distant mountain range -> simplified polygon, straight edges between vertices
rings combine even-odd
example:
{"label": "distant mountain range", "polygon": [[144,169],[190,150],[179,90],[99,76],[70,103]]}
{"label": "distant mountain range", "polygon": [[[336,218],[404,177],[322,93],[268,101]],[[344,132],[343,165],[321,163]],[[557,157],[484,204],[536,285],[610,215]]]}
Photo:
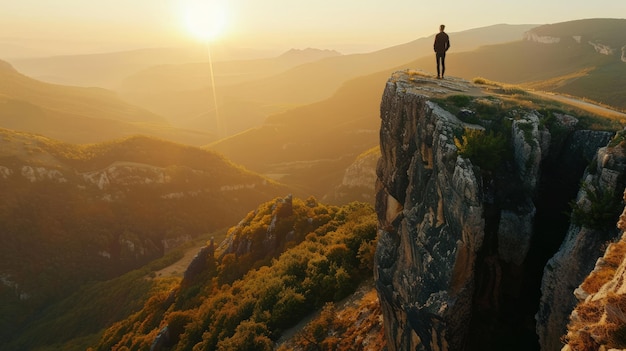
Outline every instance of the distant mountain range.
{"label": "distant mountain range", "polygon": [[[343,55],[333,51],[312,49],[290,51],[277,57],[251,60],[225,60],[224,48],[217,48],[213,64],[213,80],[205,53],[200,50],[149,49],[109,54],[68,56],[13,61],[22,72],[34,77],[65,76],[80,84],[112,87],[126,100],[166,119],[174,126],[228,136],[262,124],[267,116],[328,98],[343,84],[350,79],[392,69],[419,68],[431,73],[434,69],[431,56],[432,36],[370,53]],[[544,25],[495,25],[451,34],[452,46],[448,60],[448,74],[469,79],[479,76],[498,81],[517,84],[524,83],[529,87],[581,96],[619,107],[623,71],[618,63],[621,52],[620,35],[624,26],[624,19],[591,19]],[[116,79],[118,83],[106,84],[99,78],[88,78],[96,74]],[[544,44],[545,40],[532,38],[560,38],[564,38],[559,45]],[[602,50],[604,44],[611,50],[611,55],[592,54]],[[588,86],[594,87],[592,96],[585,95]],[[577,40],[582,42],[577,48],[568,44]],[[618,89],[602,90],[603,86],[617,86]]]}
{"label": "distant mountain range", "polygon": [[[2,126],[75,142],[100,141],[127,135],[146,134],[196,145],[204,144],[252,170],[280,180],[319,197],[334,197],[333,190],[342,180],[346,168],[363,152],[377,145],[377,131],[379,127],[378,105],[384,83],[392,71],[418,68],[427,73],[435,69],[431,58],[432,36],[371,53],[348,55],[326,50],[293,50],[274,58],[251,60],[217,61],[214,66],[218,110],[215,110],[212,90],[206,90],[210,80],[208,63],[158,65],[128,77],[117,96],[108,91],[91,88],[66,87],[38,82],[21,75],[8,67],[0,73],[6,75],[7,86],[28,88],[25,95],[14,88],[6,89],[4,94],[9,98],[4,108],[12,113],[0,115]],[[542,90],[550,90],[583,97],[619,107],[623,103],[625,64],[618,55],[620,34],[626,20],[592,19],[543,26],[525,25],[498,25],[452,34],[452,47],[448,59],[448,74],[469,79],[480,77]],[[119,100],[118,95],[143,107],[138,108]],[[208,132],[218,133],[219,126],[226,137],[218,138]],[[603,45],[611,48],[609,56],[599,49]],[[165,120],[172,124],[191,128],[184,130],[173,128]],[[139,56],[120,56],[122,62]],[[60,115],[61,108],[68,113]]]}
{"label": "distant mountain range", "polygon": [[[90,87],[96,86],[111,89],[116,88],[126,77],[144,69],[160,65],[174,65],[206,61],[208,56],[207,46],[203,44],[168,48],[145,48],[132,50],[86,54],[43,55],[35,50],[30,50],[25,47],[21,49],[15,43],[18,39],[8,40],[0,37],[0,59],[8,61],[17,69],[31,77],[49,83]],[[215,60],[222,61],[241,60],[262,57],[270,57],[276,54],[263,51],[240,48],[233,48],[226,44],[211,45],[211,54]]]}
{"label": "distant mountain range", "polygon": [[[43,57],[28,59],[12,59],[11,63],[24,75],[52,83],[93,87],[97,86],[116,90],[121,98],[167,119],[171,126],[227,136],[261,125],[266,117],[293,107],[322,100],[331,96],[347,80],[403,64],[430,52],[432,36],[371,53],[343,55],[335,51],[314,49],[290,50],[276,57],[259,59],[226,59],[230,57],[243,57],[229,48],[211,48],[214,76],[212,80],[206,48],[184,49],[146,49],[123,52],[86,55]],[[471,50],[483,45],[505,42],[517,39],[534,25],[496,25],[457,33],[456,50]],[[218,107],[213,101],[213,81]],[[114,130],[123,130],[129,127],[116,126]],[[66,140],[64,135],[49,135]],[[169,136],[157,134],[172,139],[173,131]],[[99,126],[103,132],[107,127]]]}
{"label": "distant mountain range", "polygon": [[207,143],[215,138],[211,133],[174,128],[163,118],[147,110],[128,103],[120,99],[114,92],[100,88],[89,88],[59,85],[41,82],[21,74],[6,62],[0,60],[0,127],[35,133],[70,142],[83,143],[102,141],[125,136],[141,134],[151,135],[191,144]]}

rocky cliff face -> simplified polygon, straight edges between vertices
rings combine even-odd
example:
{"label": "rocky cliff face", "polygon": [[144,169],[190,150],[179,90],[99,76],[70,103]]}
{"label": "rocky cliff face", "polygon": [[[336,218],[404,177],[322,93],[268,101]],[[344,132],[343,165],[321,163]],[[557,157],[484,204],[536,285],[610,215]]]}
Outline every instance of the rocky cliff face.
{"label": "rocky cliff face", "polygon": [[[564,340],[568,344],[561,350],[565,351],[585,349],[602,350],[622,350],[626,348],[626,338],[624,338],[624,329],[626,325],[626,289],[624,285],[626,274],[626,237],[623,233],[626,229],[626,210],[621,215],[617,226],[621,232],[618,239],[609,245],[603,257],[598,259],[592,272],[587,277],[581,286],[574,291],[579,304],[571,314],[568,326],[568,332]],[[626,191],[624,195],[626,201]]]}
{"label": "rocky cliff face", "polygon": [[[610,220],[605,222],[592,222],[593,218],[589,218],[581,223],[572,223],[558,252],[550,259],[545,267],[542,283],[542,293],[540,306],[537,316],[537,332],[542,350],[559,350],[562,346],[561,336],[565,334],[569,315],[578,301],[572,288],[578,286],[593,269],[597,260],[602,254],[607,242],[616,238],[619,233]],[[576,198],[577,207],[586,209],[590,216],[600,216],[613,212],[616,208],[624,207],[617,203],[613,206],[610,201],[600,198],[615,199],[617,194],[621,193],[625,187],[626,159],[623,145],[619,144],[612,147],[604,147],[598,150],[597,156],[583,176],[582,187]],[[593,210],[591,208],[604,202],[608,201],[606,205]]]}
{"label": "rocky cliff face", "polygon": [[334,188],[330,193],[325,195],[322,199],[324,202],[334,204],[348,203],[352,201],[359,201],[374,204],[374,185],[376,178],[375,170],[380,154],[379,148],[375,147],[359,155],[356,159],[345,171],[341,183]]}
{"label": "rocky cliff face", "polygon": [[418,87],[407,80],[406,76],[396,75],[387,84],[381,105],[381,157],[377,169],[377,210],[383,230],[380,234],[376,257],[375,276],[385,322],[385,327],[390,349],[457,349],[464,344],[471,315],[470,307],[474,286],[474,271],[475,259],[484,237],[484,224],[480,184],[469,162],[457,156],[453,141],[454,129],[462,127],[462,122],[413,89]]}
{"label": "rocky cliff face", "polygon": [[[539,349],[534,329],[534,314],[538,308],[538,290],[545,261],[555,253],[566,231],[568,219],[563,212],[576,193],[584,169],[599,147],[606,145],[612,134],[607,132],[575,131],[576,119],[568,115],[550,112],[550,129],[546,128],[546,114],[520,106],[498,110],[506,132],[506,150],[499,162],[490,162],[501,156],[495,153],[486,160],[475,155],[468,157],[469,142],[460,142],[462,135],[488,135],[496,123],[492,115],[488,122],[480,116],[482,108],[475,108],[477,103],[504,106],[502,99],[481,91],[475,85],[459,80],[435,80],[408,72],[397,72],[388,81],[381,101],[380,158],[377,166],[376,205],[380,226],[375,268],[375,277],[384,318],[389,350],[485,350],[521,347],[526,350]],[[471,102],[467,108],[445,110],[446,101],[458,101],[455,95]],[[617,189],[622,178],[615,176]]]}

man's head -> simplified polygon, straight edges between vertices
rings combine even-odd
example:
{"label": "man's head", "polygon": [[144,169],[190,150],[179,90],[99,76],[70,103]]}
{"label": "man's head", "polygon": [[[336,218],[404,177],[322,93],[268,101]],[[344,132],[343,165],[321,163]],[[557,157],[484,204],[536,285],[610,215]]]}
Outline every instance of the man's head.
{"label": "man's head", "polygon": [[445,28],[445,25],[441,24],[440,27],[440,32],[443,32]]}

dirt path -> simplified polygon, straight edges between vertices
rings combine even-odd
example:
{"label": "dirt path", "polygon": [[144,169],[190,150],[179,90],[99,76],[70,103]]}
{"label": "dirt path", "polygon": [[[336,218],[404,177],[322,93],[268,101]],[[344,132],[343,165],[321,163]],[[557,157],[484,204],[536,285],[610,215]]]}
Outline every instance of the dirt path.
{"label": "dirt path", "polygon": [[172,277],[183,277],[183,275],[190,263],[202,247],[205,246],[205,243],[200,243],[197,245],[195,245],[187,250],[182,258],[176,262],[171,265],[160,270],[155,272],[157,277],[161,278]]}
{"label": "dirt path", "polygon": [[156,277],[183,277],[184,273],[191,262],[200,250],[203,247],[207,245],[212,237],[217,246],[226,236],[227,230],[223,229],[212,233],[203,235],[195,239],[189,247],[185,249],[183,257],[174,263],[156,272]]}
{"label": "dirt path", "polygon": [[575,106],[584,110],[598,115],[610,118],[626,118],[626,114],[615,110],[588,102],[574,98],[564,96],[552,93],[537,91],[529,91],[530,93],[541,97],[546,98],[565,103]]}

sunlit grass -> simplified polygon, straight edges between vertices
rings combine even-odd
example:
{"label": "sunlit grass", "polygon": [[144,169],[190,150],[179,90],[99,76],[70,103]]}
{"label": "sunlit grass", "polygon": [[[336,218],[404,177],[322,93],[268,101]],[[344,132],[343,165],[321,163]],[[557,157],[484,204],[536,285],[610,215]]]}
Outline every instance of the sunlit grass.
{"label": "sunlit grass", "polygon": [[[592,299],[587,299],[579,304],[575,309],[568,326],[568,333],[562,340],[569,345],[572,350],[597,350],[604,344],[606,348],[621,349],[626,348],[626,295],[609,291],[605,294],[596,296]],[[618,268],[626,254],[626,243],[622,240],[610,245],[600,263],[596,265],[596,269],[586,278],[581,287],[586,293],[597,294],[603,286],[614,278]]]}
{"label": "sunlit grass", "polygon": [[[586,128],[594,130],[618,130],[626,125],[626,118],[623,117],[610,106],[589,99],[563,94],[558,95],[531,91],[525,86],[506,84],[494,81],[481,77],[475,77],[472,82],[483,88],[486,92],[498,97],[503,103],[502,109],[512,109],[523,108],[528,110],[547,111],[560,111],[560,113],[572,115],[580,121],[579,128]],[[592,105],[596,105],[609,109],[596,108]],[[591,105],[584,105],[588,103]]]}

